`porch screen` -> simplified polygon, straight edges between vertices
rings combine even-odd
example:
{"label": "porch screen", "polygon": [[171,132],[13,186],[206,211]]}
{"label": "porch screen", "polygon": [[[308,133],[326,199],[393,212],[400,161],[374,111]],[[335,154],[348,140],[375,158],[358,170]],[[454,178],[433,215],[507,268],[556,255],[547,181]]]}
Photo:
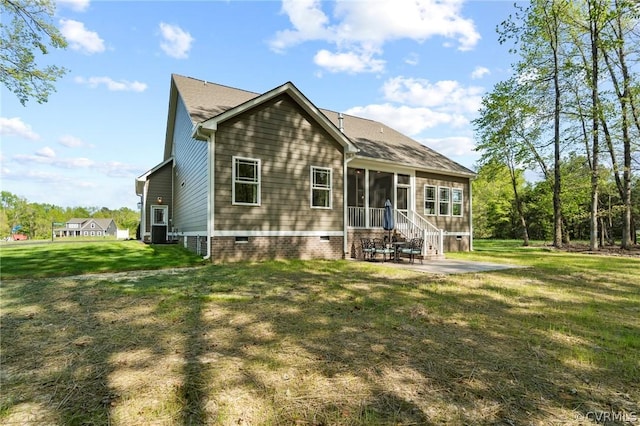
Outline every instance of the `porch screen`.
{"label": "porch screen", "polygon": [[348,168],[347,173],[347,192],[348,206],[353,207],[365,207],[365,173],[364,169]]}
{"label": "porch screen", "polygon": [[393,193],[394,174],[392,173],[376,171],[369,171],[369,208],[384,208],[385,200],[394,200]]}

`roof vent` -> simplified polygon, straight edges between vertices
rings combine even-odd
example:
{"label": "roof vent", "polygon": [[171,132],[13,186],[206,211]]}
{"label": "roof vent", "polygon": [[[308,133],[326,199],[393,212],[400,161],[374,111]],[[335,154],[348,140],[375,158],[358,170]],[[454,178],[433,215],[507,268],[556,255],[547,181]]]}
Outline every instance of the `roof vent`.
{"label": "roof vent", "polygon": [[344,133],[344,126],[343,124],[344,118],[342,113],[338,113],[338,127],[340,131],[340,132]]}

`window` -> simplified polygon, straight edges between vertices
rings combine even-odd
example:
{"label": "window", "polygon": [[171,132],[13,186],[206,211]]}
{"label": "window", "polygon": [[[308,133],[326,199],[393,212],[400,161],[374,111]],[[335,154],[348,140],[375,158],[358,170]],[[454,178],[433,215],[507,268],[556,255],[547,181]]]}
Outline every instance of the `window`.
{"label": "window", "polygon": [[424,211],[425,215],[436,215],[436,186],[431,186],[425,185],[424,190],[424,194],[425,202]]}
{"label": "window", "polygon": [[317,208],[331,208],[331,194],[332,190],[331,186],[332,180],[332,172],[330,168],[325,168],[315,167],[311,166],[311,206]]}
{"label": "window", "polygon": [[409,175],[399,174],[397,176],[397,181],[398,185],[410,185],[410,177]]}
{"label": "window", "polygon": [[168,212],[168,206],[155,206],[152,208],[153,214],[153,218],[152,225],[166,225],[166,216]]}
{"label": "window", "polygon": [[233,173],[232,204],[249,205],[260,205],[260,160],[247,158],[233,157]]}
{"label": "window", "polygon": [[463,216],[462,210],[463,202],[463,193],[462,189],[452,188],[451,192],[452,196],[452,216]]}
{"label": "window", "polygon": [[446,187],[439,187],[439,215],[448,216],[450,213],[450,188]]}
{"label": "window", "polygon": [[96,224],[95,223],[91,223],[90,227],[93,229],[95,228]]}

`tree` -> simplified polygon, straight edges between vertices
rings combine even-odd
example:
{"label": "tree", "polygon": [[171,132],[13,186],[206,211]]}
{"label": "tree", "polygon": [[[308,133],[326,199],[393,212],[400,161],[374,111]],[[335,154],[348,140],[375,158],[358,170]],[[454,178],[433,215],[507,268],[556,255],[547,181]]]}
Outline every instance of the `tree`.
{"label": "tree", "polygon": [[552,142],[554,154],[553,171],[554,238],[553,243],[555,247],[562,247],[562,212],[561,193],[562,189],[561,172],[561,130],[562,96],[561,79],[563,47],[565,43],[565,27],[564,18],[571,3],[565,0],[535,0],[525,9],[519,8],[515,18],[510,18],[498,28],[500,42],[504,43],[510,40],[514,41],[517,47],[511,51],[519,53],[521,58],[515,67],[519,74],[529,76],[528,82],[532,94],[536,91],[541,91],[551,95],[553,102],[550,112],[553,122],[553,131]]}
{"label": "tree", "polygon": [[[635,121],[637,127],[640,131],[640,123],[637,116],[636,98],[632,90],[632,78],[628,64],[630,53],[625,39],[632,37],[636,45],[639,37],[632,30],[637,23],[638,15],[635,4],[624,0],[614,0],[615,10],[604,34],[610,38],[604,42],[603,56],[620,106],[621,128],[623,148],[623,163],[622,180],[620,176],[618,162],[611,138],[606,135],[607,145],[612,163],[615,181],[624,205],[622,238],[621,247],[627,249],[632,243],[632,214],[631,185],[632,181],[631,166],[632,149],[631,138],[631,122]],[[627,18],[632,15],[632,19]]]}
{"label": "tree", "polygon": [[498,162],[488,162],[479,168],[477,177],[473,182],[473,223],[474,235],[479,238],[515,238],[513,222],[514,214],[513,207],[514,203],[509,171],[506,166]]}
{"label": "tree", "polygon": [[49,53],[49,46],[55,48],[64,48],[68,45],[61,33],[51,22],[55,9],[55,4],[53,0],[1,0],[2,21],[0,23],[0,81],[17,96],[23,106],[28,100],[33,98],[39,103],[46,102],[50,93],[56,90],[53,83],[67,72],[66,68],[53,65],[39,67],[36,61],[35,50],[44,55]]}
{"label": "tree", "polygon": [[533,144],[532,140],[536,140],[539,129],[530,119],[534,109],[527,102],[527,98],[522,96],[519,83],[514,79],[510,79],[495,86],[494,90],[483,98],[479,117],[473,122],[479,139],[476,149],[484,153],[479,161],[484,168],[496,169],[496,164],[507,168],[509,176],[524,245],[529,246],[529,234],[521,195],[518,181],[523,173],[519,168],[523,162],[541,162],[546,174],[546,166]]}

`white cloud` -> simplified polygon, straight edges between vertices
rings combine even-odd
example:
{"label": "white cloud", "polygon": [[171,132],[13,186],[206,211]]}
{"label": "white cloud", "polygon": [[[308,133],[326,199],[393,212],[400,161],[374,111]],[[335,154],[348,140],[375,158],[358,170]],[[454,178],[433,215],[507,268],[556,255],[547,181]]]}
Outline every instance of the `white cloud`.
{"label": "white cloud", "polygon": [[412,66],[418,65],[419,61],[419,56],[417,53],[413,52],[414,53],[410,53],[405,59],[404,62],[410,65],[414,65]]}
{"label": "white cloud", "polygon": [[278,31],[275,37],[270,42],[271,48],[277,52],[281,52],[290,47],[309,40],[328,40],[334,37],[332,31],[327,26],[330,20],[321,9],[321,1],[317,0],[282,0],[282,13],[287,14],[294,29]]}
{"label": "white cloud", "polygon": [[481,105],[484,88],[477,86],[464,86],[453,80],[444,80],[433,83],[425,79],[407,78],[400,76],[388,80],[384,83],[383,88],[385,99],[394,102],[422,107],[432,107],[444,111],[456,112],[462,114],[475,114]]}
{"label": "white cloud", "polygon": [[381,72],[384,68],[385,61],[378,59],[374,59],[371,54],[366,53],[360,54],[353,52],[337,53],[333,53],[323,49],[317,52],[314,58],[314,63],[321,67],[326,69],[331,72],[346,72],[350,73],[371,72]]}
{"label": "white cloud", "polygon": [[60,137],[58,142],[62,145],[67,147],[70,148],[93,147],[93,145],[88,144],[79,138],[76,137],[71,135],[64,135]]}
{"label": "white cloud", "polygon": [[[462,4],[461,0],[390,0],[364,1],[338,0],[335,4],[332,21],[321,7],[326,4],[318,0],[282,0],[282,12],[288,16],[293,28],[279,31],[268,43],[273,51],[282,52],[291,47],[309,41],[324,41],[335,45],[342,56],[354,52],[373,52],[380,54],[385,43],[393,40],[410,39],[420,43],[434,37],[442,37],[448,40],[455,39],[459,50],[471,50],[481,38],[472,20],[465,18],[461,15]],[[361,62],[354,61],[355,68],[344,69],[349,72],[361,72]],[[334,66],[335,61],[328,61],[328,66]],[[340,58],[337,53],[334,59]]]}
{"label": "white cloud", "polygon": [[51,159],[56,157],[56,153],[55,152],[52,148],[48,147],[44,147],[37,151],[35,155],[41,157],[47,158],[51,158]]}
{"label": "white cloud", "polygon": [[424,131],[440,126],[445,126],[449,129],[455,128],[460,129],[466,129],[477,113],[484,88],[472,86],[466,87],[456,81],[446,80],[433,83],[427,80],[401,77],[396,77],[388,80],[384,83],[382,89],[386,102],[382,104],[375,104],[354,107],[344,112],[349,114],[380,121],[401,132],[413,137],[419,137]]}
{"label": "white cloud", "polygon": [[348,109],[345,113],[382,122],[399,131],[410,136],[415,136],[428,129],[441,125],[462,126],[469,122],[464,117],[459,115],[440,112],[430,108],[418,107],[411,107],[403,105],[399,106],[387,103],[383,104],[374,104],[362,107],[355,107]]}
{"label": "white cloud", "polygon": [[43,165],[50,166],[54,168],[69,170],[87,170],[93,173],[98,173],[109,177],[122,178],[132,178],[138,176],[145,171],[143,168],[134,165],[116,161],[104,162],[97,162],[91,159],[83,157],[62,158],[58,157],[53,149],[49,147],[45,147],[40,149],[32,155],[19,154],[11,157],[10,161],[3,161],[3,165],[13,162],[23,165]]}
{"label": "white cloud", "polygon": [[426,138],[421,140],[422,143],[442,154],[446,156],[455,157],[473,155],[477,155],[474,150],[475,148],[475,144],[472,137],[460,136],[453,136],[455,137],[433,138]]}
{"label": "white cloud", "polygon": [[123,177],[127,178],[139,176],[144,172],[140,167],[130,164],[123,163],[121,162],[113,161],[99,165],[104,174],[110,177]]}
{"label": "white cloud", "polygon": [[90,159],[81,157],[75,158],[56,158],[54,152],[54,156],[47,156],[45,152],[39,152],[34,155],[28,155],[20,154],[13,156],[13,160],[21,164],[41,164],[48,165],[59,168],[68,169],[89,168],[95,165],[94,161]]}
{"label": "white cloud", "polygon": [[40,135],[39,135],[32,130],[30,125],[28,125],[22,121],[19,117],[15,117],[11,118],[0,117],[0,135],[12,136],[16,136],[35,141],[40,139]]}
{"label": "white cloud", "polygon": [[56,4],[59,6],[66,7],[74,11],[79,12],[83,12],[87,10],[90,4],[90,0],[56,0]]}
{"label": "white cloud", "polygon": [[104,41],[99,36],[97,32],[87,30],[82,22],[69,19],[60,19],[60,30],[61,32],[68,42],[71,49],[81,51],[82,53],[89,54],[100,53],[104,51],[105,49]]}
{"label": "white cloud", "polygon": [[194,40],[190,33],[185,31],[178,26],[160,22],[160,29],[163,40],[160,45],[162,50],[169,56],[178,59],[184,59],[188,57],[188,53]]}
{"label": "white cloud", "polygon": [[83,77],[76,77],[75,79],[76,83],[86,85],[91,88],[96,88],[101,85],[105,85],[109,91],[125,91],[142,92],[147,89],[147,84],[136,81],[131,82],[126,80],[115,81],[109,77],[104,76],[102,77],[91,77],[87,79]]}
{"label": "white cloud", "polygon": [[490,74],[490,70],[488,68],[480,66],[477,66],[473,71],[471,74],[471,78],[475,80],[476,79],[480,79],[484,77],[485,76]]}

